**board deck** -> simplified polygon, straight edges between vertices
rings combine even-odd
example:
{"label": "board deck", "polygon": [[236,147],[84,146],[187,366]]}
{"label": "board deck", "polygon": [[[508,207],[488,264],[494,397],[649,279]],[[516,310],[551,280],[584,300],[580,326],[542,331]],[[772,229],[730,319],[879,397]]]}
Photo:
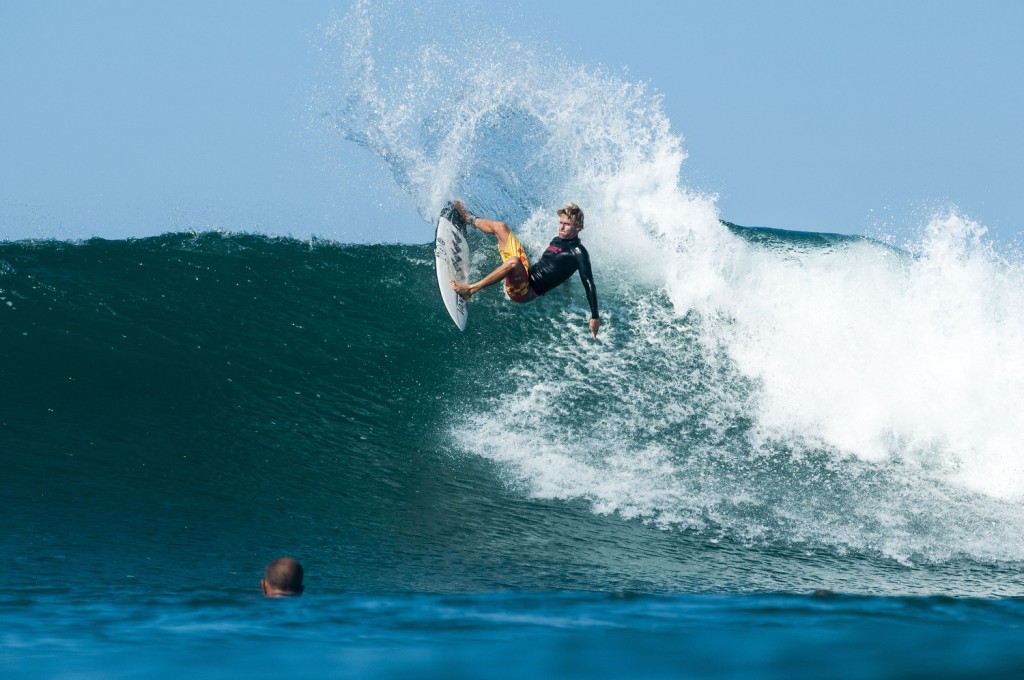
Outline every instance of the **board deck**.
{"label": "board deck", "polygon": [[452,203],[448,202],[441,211],[436,227],[434,244],[436,273],[441,297],[450,316],[460,330],[464,331],[468,318],[468,303],[451,288],[450,281],[455,280],[461,283],[468,283],[470,268],[469,248],[466,233],[466,227],[457,213]]}

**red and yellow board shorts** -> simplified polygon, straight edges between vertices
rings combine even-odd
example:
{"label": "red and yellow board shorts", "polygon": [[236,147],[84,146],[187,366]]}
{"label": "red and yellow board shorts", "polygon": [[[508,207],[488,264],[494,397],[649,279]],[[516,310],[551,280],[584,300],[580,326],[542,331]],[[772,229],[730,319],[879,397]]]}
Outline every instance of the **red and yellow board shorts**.
{"label": "red and yellow board shorts", "polygon": [[505,279],[505,291],[510,300],[519,303],[528,302],[538,297],[530,287],[529,282],[529,270],[530,264],[522,244],[514,234],[510,232],[504,248],[499,247],[499,252],[503,262],[513,257],[519,258],[523,266],[522,272],[509,274]]}

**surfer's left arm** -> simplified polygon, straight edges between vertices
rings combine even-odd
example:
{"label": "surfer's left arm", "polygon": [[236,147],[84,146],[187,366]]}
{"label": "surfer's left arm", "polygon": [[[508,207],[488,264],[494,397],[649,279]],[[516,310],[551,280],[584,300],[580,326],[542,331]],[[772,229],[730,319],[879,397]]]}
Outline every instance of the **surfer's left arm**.
{"label": "surfer's left arm", "polygon": [[596,338],[600,324],[596,286],[594,282],[588,253],[582,246],[578,246],[573,250],[577,263],[579,274],[585,290],[587,298],[591,311],[591,317],[589,321],[590,330],[595,338]]}

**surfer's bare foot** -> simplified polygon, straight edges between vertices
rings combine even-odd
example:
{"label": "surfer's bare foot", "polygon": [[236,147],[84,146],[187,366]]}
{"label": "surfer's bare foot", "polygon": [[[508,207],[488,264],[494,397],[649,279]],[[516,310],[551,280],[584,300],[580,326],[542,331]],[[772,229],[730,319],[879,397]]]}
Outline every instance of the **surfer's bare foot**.
{"label": "surfer's bare foot", "polygon": [[454,200],[453,205],[455,209],[466,224],[472,225],[472,221],[474,216],[465,206],[461,200]]}
{"label": "surfer's bare foot", "polygon": [[460,283],[452,279],[450,282],[451,287],[456,291],[459,296],[466,300],[470,299],[474,293],[472,287],[468,285]]}

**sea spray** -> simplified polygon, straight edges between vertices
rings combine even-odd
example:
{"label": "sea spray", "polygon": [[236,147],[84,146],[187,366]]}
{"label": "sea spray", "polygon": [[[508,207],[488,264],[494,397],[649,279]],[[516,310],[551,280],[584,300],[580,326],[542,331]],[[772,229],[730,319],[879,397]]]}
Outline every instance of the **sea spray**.
{"label": "sea spray", "polygon": [[[477,213],[501,218],[514,225],[528,247],[539,248],[549,240],[553,211],[570,199],[587,208],[588,247],[595,256],[643,274],[654,260],[684,272],[702,268],[703,259],[692,257],[694,240],[706,251],[714,251],[729,234],[718,221],[713,199],[681,190],[678,170],[687,156],[661,107],[661,98],[642,83],[628,83],[602,69],[573,65],[560,55],[506,38],[499,30],[474,30],[463,36],[458,27],[426,32],[406,14],[420,11],[415,8],[392,4],[380,7],[358,2],[348,15],[334,22],[325,33],[326,76],[311,104],[314,117],[330,136],[338,135],[373,152],[385,163],[427,222],[432,222],[441,206],[452,197],[462,197]],[[423,21],[438,21],[427,13]],[[677,258],[689,258],[683,267]]]}

